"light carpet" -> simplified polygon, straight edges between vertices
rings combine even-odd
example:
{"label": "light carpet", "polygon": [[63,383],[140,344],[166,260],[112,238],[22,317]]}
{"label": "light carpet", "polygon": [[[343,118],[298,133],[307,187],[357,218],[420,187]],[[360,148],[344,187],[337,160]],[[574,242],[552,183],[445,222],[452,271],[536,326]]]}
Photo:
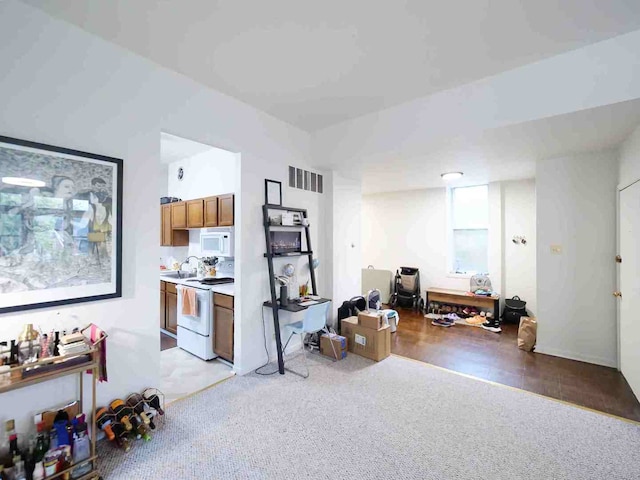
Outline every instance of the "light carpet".
{"label": "light carpet", "polygon": [[165,403],[168,404],[186,396],[194,393],[230,377],[235,374],[231,367],[217,360],[205,361],[179,348],[175,347],[161,352],[160,361],[161,378],[159,388],[165,394]]}
{"label": "light carpet", "polygon": [[254,374],[230,379],[210,389],[174,403],[167,411],[164,425],[149,444],[137,443],[128,455],[103,444],[100,465],[105,479],[369,479],[481,479],[628,480],[640,478],[640,426],[520,391],[489,384],[393,355],[378,364],[351,354],[346,359],[336,363],[314,356],[310,359],[310,377],[306,380],[291,374],[262,377]]}

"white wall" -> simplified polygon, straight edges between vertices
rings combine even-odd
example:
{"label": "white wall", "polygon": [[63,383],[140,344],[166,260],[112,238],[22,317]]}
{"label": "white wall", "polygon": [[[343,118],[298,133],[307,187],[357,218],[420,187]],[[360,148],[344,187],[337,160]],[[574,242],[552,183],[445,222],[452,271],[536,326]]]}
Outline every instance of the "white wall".
{"label": "white wall", "polygon": [[[236,192],[236,171],[237,167],[236,154],[217,148],[212,149],[169,164],[167,173],[168,177],[167,189],[168,195],[186,200]],[[178,179],[178,170],[182,166],[184,174],[182,181]]]}
{"label": "white wall", "polygon": [[338,172],[333,172],[330,178],[330,192],[332,200],[333,234],[332,248],[333,262],[332,289],[334,302],[333,315],[342,302],[350,298],[361,294],[361,280],[360,269],[362,264],[363,240],[360,222],[362,205],[361,180]]}
{"label": "white wall", "polygon": [[[616,285],[616,271],[614,259],[616,252],[616,187],[618,179],[617,152],[610,151],[538,161],[536,174],[537,252],[536,267],[538,280],[537,290],[538,344],[535,351],[616,367],[616,303],[612,294]],[[552,254],[551,245],[561,245],[562,254]]]}
{"label": "white wall", "polygon": [[640,125],[634,131],[623,143],[620,148],[619,161],[619,183],[622,188],[640,179]]}
{"label": "white wall", "polygon": [[[235,285],[241,296],[236,302],[236,366],[242,373],[253,369],[265,359],[262,346],[261,307],[268,288],[261,211],[264,195],[264,177],[286,180],[288,163],[305,166],[309,163],[309,138],[307,134],[235,100],[198,84],[17,1],[0,1],[0,62],[3,66],[0,87],[3,97],[0,132],[4,135],[124,158],[123,298],[18,314],[7,314],[0,317],[0,338],[16,337],[25,322],[32,322],[47,330],[64,322],[54,317],[58,310],[68,323],[96,323],[109,332],[108,355],[109,382],[97,387],[100,404],[159,382],[158,282],[159,234],[158,193],[165,178],[160,178],[160,132],[165,131],[240,154],[240,194],[236,204],[237,233],[242,240],[236,262],[241,264],[241,274]],[[67,401],[75,397],[72,389],[75,379],[64,380],[2,395],[0,401],[0,421],[33,413],[38,409]],[[285,191],[285,200],[310,209],[315,218],[320,218],[325,197],[321,195],[290,195]],[[25,424],[18,424],[18,431],[26,431]]]}
{"label": "white wall", "polygon": [[[362,209],[362,268],[371,264],[376,268],[394,271],[401,266],[415,266],[420,269],[422,293],[429,287],[436,287],[463,290],[469,290],[469,278],[450,275],[447,260],[447,197],[445,188],[438,188],[367,195],[363,196]],[[490,207],[489,228],[489,269],[493,288],[503,296],[518,295],[527,301],[527,306],[535,311],[535,184],[533,180],[507,182],[494,182],[489,185],[489,203]],[[510,232],[527,235],[532,244],[526,249],[512,249],[505,241]],[[509,237],[509,243],[514,246]]]}
{"label": "white wall", "polygon": [[[534,316],[537,310],[536,293],[536,194],[535,179],[502,182],[503,190],[504,232],[503,293],[504,299],[517,295],[527,302],[527,308]],[[526,245],[514,244],[512,240],[514,236],[524,236],[527,241]]]}

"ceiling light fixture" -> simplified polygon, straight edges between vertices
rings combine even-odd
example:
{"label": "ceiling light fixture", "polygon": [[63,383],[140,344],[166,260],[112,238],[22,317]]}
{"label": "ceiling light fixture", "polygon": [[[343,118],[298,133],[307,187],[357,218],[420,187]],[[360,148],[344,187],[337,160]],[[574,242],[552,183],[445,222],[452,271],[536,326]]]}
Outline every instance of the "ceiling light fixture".
{"label": "ceiling light fixture", "polygon": [[464,173],[460,172],[447,172],[449,173],[445,173],[441,174],[441,178],[445,181],[448,181],[458,179],[462,177]]}
{"label": "ceiling light fixture", "polygon": [[2,182],[6,184],[27,187],[43,187],[47,184],[43,181],[28,178],[18,177],[2,177]]}

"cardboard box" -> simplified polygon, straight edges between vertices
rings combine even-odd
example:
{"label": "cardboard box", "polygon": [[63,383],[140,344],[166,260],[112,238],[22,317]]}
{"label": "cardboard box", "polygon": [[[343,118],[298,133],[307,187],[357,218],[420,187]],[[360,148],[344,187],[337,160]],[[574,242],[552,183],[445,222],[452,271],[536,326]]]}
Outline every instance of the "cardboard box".
{"label": "cardboard box", "polygon": [[358,323],[362,327],[371,329],[378,330],[382,328],[386,325],[385,318],[384,314],[377,312],[370,312],[366,311],[364,312],[359,312],[357,317]]}
{"label": "cardboard box", "polygon": [[[332,334],[330,340],[328,334],[323,334],[320,338],[320,351],[323,355],[340,360],[347,357],[347,339],[343,336]],[[333,348],[332,350],[331,342],[333,342]],[[335,355],[334,352],[334,348],[335,350]]]}
{"label": "cardboard box", "polygon": [[391,344],[390,326],[386,325],[380,329],[376,330],[362,326],[358,324],[358,317],[349,317],[341,321],[341,332],[346,337],[348,350],[349,352],[377,361],[382,360],[390,355],[390,342]]}

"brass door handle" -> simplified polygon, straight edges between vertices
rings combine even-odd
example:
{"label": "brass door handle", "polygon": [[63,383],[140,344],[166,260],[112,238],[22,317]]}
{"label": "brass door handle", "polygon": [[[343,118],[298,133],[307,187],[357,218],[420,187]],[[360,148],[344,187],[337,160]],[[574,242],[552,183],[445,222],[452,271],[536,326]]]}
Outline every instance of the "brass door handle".
{"label": "brass door handle", "polygon": [[622,297],[622,293],[618,291],[614,292],[613,291],[613,296],[616,297]]}

